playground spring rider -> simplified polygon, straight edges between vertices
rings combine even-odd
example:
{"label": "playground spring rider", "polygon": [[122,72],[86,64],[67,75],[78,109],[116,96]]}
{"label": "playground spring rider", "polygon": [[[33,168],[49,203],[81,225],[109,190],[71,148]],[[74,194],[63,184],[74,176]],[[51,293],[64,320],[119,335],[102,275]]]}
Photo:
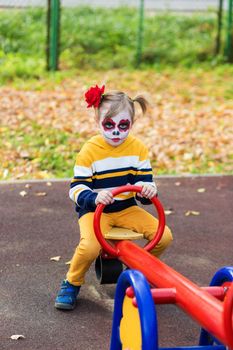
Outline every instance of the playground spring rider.
{"label": "playground spring rider", "polygon": [[[233,266],[228,266],[220,269],[214,276],[209,287],[200,287],[173,269],[132,242],[123,240],[115,241],[113,246],[106,241],[102,235],[100,228],[100,217],[103,209],[95,214],[94,227],[97,238],[104,249],[107,253],[116,257],[126,265],[135,270],[127,270],[122,273],[118,281],[115,297],[111,345],[109,350],[121,350],[125,348],[147,350],[189,350],[233,350]],[[193,346],[169,348],[158,348],[158,330],[155,304],[175,304],[182,309],[201,325],[202,329],[198,346]],[[136,191],[134,186],[130,187],[126,186],[118,189],[116,194],[131,190]],[[158,203],[155,203],[161,220],[165,222],[162,207],[158,210]],[[139,309],[136,314],[134,305]],[[157,287],[150,290],[150,286]],[[161,222],[158,227],[161,228]]]}

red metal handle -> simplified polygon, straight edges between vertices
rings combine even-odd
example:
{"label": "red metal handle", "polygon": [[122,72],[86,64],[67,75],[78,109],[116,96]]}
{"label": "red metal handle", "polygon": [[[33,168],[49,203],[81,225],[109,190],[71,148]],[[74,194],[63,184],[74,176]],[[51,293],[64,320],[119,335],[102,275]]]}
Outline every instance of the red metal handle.
{"label": "red metal handle", "polygon": [[[104,238],[101,229],[100,224],[100,220],[103,210],[106,206],[103,204],[98,204],[95,212],[94,219],[94,229],[97,239],[101,245],[104,251],[113,256],[118,257],[118,250],[113,246],[108,243]],[[165,216],[163,208],[160,202],[156,196],[151,199],[151,201],[157,210],[159,223],[156,233],[154,237],[150,242],[145,245],[144,250],[148,251],[152,250],[157,244],[160,240],[163,234],[165,226]],[[140,193],[142,189],[142,186],[129,185],[125,185],[112,190],[113,197],[117,195],[124,192],[135,192]]]}

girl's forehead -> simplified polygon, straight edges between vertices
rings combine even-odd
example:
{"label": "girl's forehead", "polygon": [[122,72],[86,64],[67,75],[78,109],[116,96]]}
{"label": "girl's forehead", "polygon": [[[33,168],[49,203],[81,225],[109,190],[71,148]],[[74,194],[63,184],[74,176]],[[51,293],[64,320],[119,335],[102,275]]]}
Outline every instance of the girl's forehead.
{"label": "girl's forehead", "polygon": [[132,120],[132,118],[128,110],[126,108],[122,110],[114,116],[108,116],[107,109],[105,112],[107,113],[103,113],[101,117],[100,118],[101,123],[103,120],[110,119],[114,121],[115,123],[119,123],[122,119],[125,120],[133,121]]}

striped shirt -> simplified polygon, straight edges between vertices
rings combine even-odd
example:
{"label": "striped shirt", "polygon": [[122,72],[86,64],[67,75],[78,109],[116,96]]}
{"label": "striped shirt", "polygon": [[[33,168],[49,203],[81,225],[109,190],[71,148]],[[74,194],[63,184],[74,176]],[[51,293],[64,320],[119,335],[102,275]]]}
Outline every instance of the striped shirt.
{"label": "striped shirt", "polygon": [[[116,147],[109,145],[100,134],[92,137],[89,141],[86,142],[78,154],[74,168],[74,176],[71,182],[69,196],[75,202],[77,211],[80,217],[87,212],[94,211],[96,207],[95,200],[99,191],[103,190],[111,190],[117,187],[130,184],[133,185],[142,185],[148,183],[154,186],[152,168],[148,156],[148,150],[140,140],[130,134],[123,143]],[[114,203],[105,207],[104,212],[116,212],[137,204],[135,200],[135,194],[131,192],[125,192],[116,196]],[[150,203],[150,201],[136,196],[136,198],[144,204]]]}

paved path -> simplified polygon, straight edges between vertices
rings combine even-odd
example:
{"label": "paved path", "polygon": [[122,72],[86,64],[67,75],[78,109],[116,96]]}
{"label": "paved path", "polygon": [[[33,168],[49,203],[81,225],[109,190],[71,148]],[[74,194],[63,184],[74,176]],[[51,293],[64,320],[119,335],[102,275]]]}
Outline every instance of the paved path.
{"label": "paved path", "polygon": [[[109,349],[114,291],[114,286],[99,286],[92,267],[88,275],[86,285],[82,287],[77,309],[71,312],[58,311],[54,307],[54,299],[59,285],[67,269],[66,263],[71,257],[79,236],[73,206],[67,196],[69,183],[65,181],[52,182],[52,186],[47,186],[45,182],[32,182],[27,189],[24,183],[0,184],[0,275],[1,279],[0,292],[0,350],[6,350],[105,350]],[[215,271],[226,265],[233,265],[233,255],[232,251],[233,241],[232,228],[233,198],[233,176],[218,177],[170,178],[159,178],[160,199],[166,209],[172,209],[173,213],[166,218],[174,234],[174,243],[163,257],[164,261],[199,285],[208,285]],[[195,345],[198,341],[199,327],[182,312],[174,306],[162,305],[158,307],[160,346],[185,345]],[[12,334],[22,334],[26,338],[18,341],[9,339]],[[186,211],[198,211],[200,215],[185,216]],[[53,256],[62,256],[59,262],[49,261]],[[206,192],[200,193],[196,191],[204,187]],[[21,191],[28,192],[25,197],[20,196]],[[147,207],[152,212],[153,208]]]}
{"label": "paved path", "polygon": [[[144,0],[146,9],[161,10],[189,11],[206,10],[209,8],[214,8],[218,7],[218,0],[198,0],[194,1],[184,0],[163,0],[165,1],[157,0]],[[61,2],[62,6],[66,6],[68,7],[73,6],[88,5],[108,7],[116,7],[121,5],[132,6],[138,7],[139,0],[85,0],[62,0]],[[47,0],[0,0],[0,6],[47,6]],[[225,7],[225,0],[224,5]]]}

